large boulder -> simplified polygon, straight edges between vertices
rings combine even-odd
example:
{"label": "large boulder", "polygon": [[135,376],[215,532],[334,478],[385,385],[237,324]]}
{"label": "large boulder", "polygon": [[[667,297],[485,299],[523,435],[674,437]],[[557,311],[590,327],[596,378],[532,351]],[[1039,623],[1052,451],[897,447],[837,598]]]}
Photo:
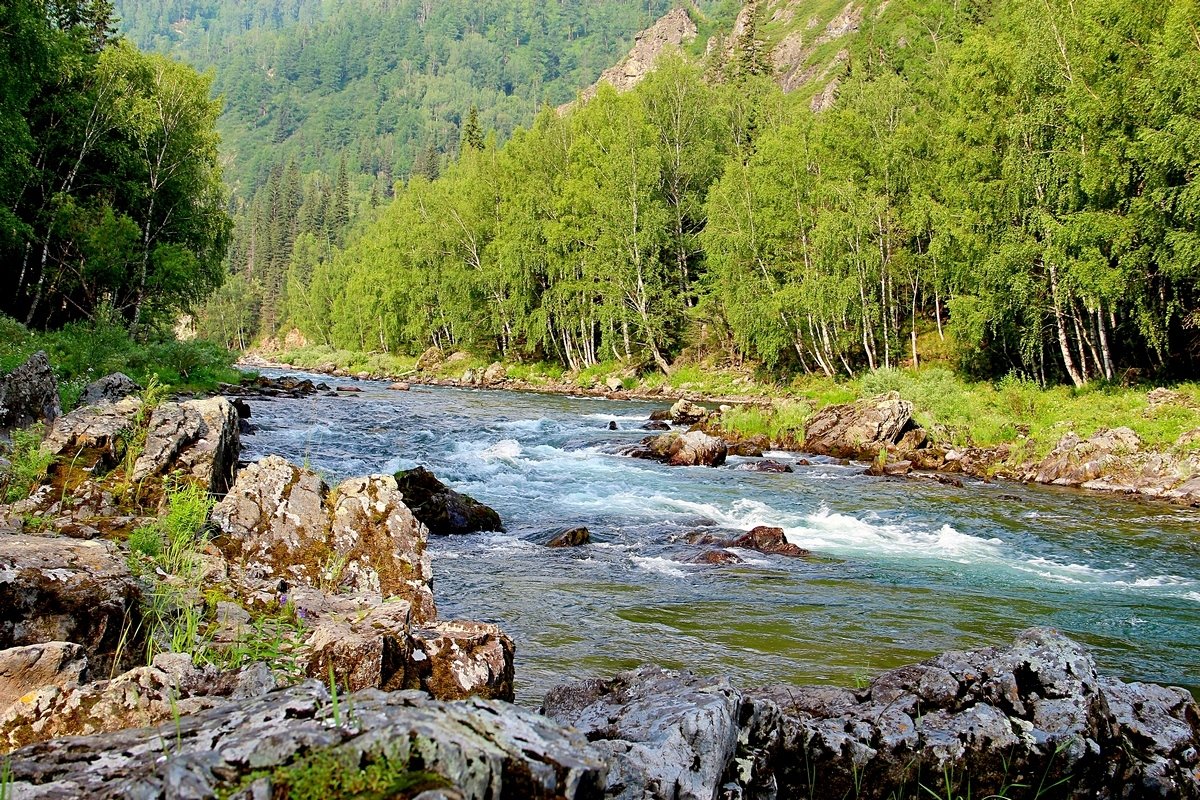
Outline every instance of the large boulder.
{"label": "large boulder", "polygon": [[57,419],[48,432],[42,447],[69,465],[99,476],[116,466],[124,456],[128,438],[125,433],[132,429],[143,404],[138,396],[130,396],[114,403],[81,407]]}
{"label": "large boulder", "polygon": [[884,395],[847,404],[826,406],[813,414],[806,424],[803,449],[808,452],[839,457],[874,458],[880,449],[896,443],[909,428],[912,421],[913,408],[911,403],[901,399],[898,393],[890,392]]}
{"label": "large boulder", "polygon": [[38,351],[25,362],[0,380],[0,430],[28,426],[39,422],[50,423],[61,414],[57,382],[45,351]]}
{"label": "large boulder", "polygon": [[397,472],[395,476],[396,483],[404,498],[404,502],[427,528],[431,534],[438,535],[462,534],[485,531],[500,531],[504,529],[499,515],[496,511],[466,495],[450,489],[428,470],[422,466],[410,470]]}
{"label": "large boulder", "polygon": [[420,796],[480,800],[601,800],[607,769],[596,750],[579,733],[564,729],[531,711],[495,701],[478,699],[440,703],[420,693],[370,690],[332,698],[327,683],[310,681],[260,697],[176,718],[159,727],[51,741],[22,748],[11,755],[9,784],[13,800],[67,800],[81,797],[154,799],[231,797],[244,798],[286,797],[292,781],[304,780],[305,796],[339,798],[341,780],[370,770],[387,774],[394,786],[406,783],[410,790],[390,793],[386,797],[410,797],[426,787],[453,786],[444,793]]}
{"label": "large boulder", "polygon": [[700,466],[717,467],[725,463],[728,453],[728,447],[723,439],[709,435],[701,431],[692,431],[683,434],[673,431],[660,435],[647,437],[639,444],[621,451],[624,455],[658,461],[674,466]]}
{"label": "large boulder", "polygon": [[142,388],[128,376],[121,372],[117,372],[105,376],[91,383],[85,388],[79,403],[84,406],[118,402],[126,397],[140,392]]}
{"label": "large boulder", "polygon": [[258,578],[273,577],[308,586],[401,598],[411,603],[416,619],[433,619],[436,614],[431,587],[432,571],[426,548],[427,530],[408,509],[393,477],[381,475],[350,479],[331,490],[317,473],[293,465],[278,456],[269,456],[244,468],[226,497],[214,507],[211,517],[221,532],[217,542],[226,556],[248,574]]}
{"label": "large boulder", "polygon": [[149,420],[145,445],[134,465],[132,479],[138,481],[175,472],[190,476],[212,494],[224,494],[232,484],[240,450],[238,411],[224,396],[178,403],[164,403],[155,408]]}
{"label": "large boulder", "polygon": [[110,674],[117,660],[128,661],[137,651],[139,620],[139,589],[120,550],[111,542],[77,540],[57,537],[11,534],[0,536],[0,649],[56,642],[74,643],[82,646],[92,667],[99,674]]}

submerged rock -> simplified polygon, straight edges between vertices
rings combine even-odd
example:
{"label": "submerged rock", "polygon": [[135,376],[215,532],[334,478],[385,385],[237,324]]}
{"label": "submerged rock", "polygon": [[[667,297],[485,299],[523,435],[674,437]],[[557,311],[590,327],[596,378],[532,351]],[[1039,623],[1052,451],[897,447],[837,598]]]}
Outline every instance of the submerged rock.
{"label": "submerged rock", "polygon": [[725,538],[712,533],[698,532],[688,535],[684,540],[691,544],[704,545],[713,545],[723,548],[737,548],[756,551],[766,554],[781,555],[791,557],[812,557],[811,552],[787,541],[785,533],[781,528],[764,526],[758,526],[748,532],[732,538]]}
{"label": "submerged rock", "polygon": [[727,446],[724,440],[699,431],[693,431],[683,434],[674,431],[660,435],[648,437],[642,440],[641,444],[621,450],[622,454],[633,457],[659,461],[674,466],[703,466],[716,467],[725,463],[728,452]]}
{"label": "submerged rock", "polygon": [[452,490],[439,480],[428,470],[423,467],[417,467],[411,470],[396,472],[395,479],[404,502],[433,535],[465,534],[475,532],[504,530],[499,514],[489,507],[464,494]]}
{"label": "submerged rock", "polygon": [[36,423],[49,423],[56,419],[61,413],[57,382],[45,351],[38,351],[9,374],[0,378],[0,430],[30,426]]}
{"label": "submerged rock", "polygon": [[654,431],[670,431],[670,425],[666,422],[658,420],[652,420],[640,426],[641,430]]}
{"label": "submerged rock", "polygon": [[580,526],[559,531],[553,534],[545,544],[546,547],[555,548],[564,548],[577,547],[591,543],[591,535],[589,529],[585,527]]}
{"label": "submerged rock", "polygon": [[745,471],[765,473],[791,473],[795,471],[791,466],[777,461],[766,459],[767,460],[755,461],[741,464],[736,468],[740,471]]}

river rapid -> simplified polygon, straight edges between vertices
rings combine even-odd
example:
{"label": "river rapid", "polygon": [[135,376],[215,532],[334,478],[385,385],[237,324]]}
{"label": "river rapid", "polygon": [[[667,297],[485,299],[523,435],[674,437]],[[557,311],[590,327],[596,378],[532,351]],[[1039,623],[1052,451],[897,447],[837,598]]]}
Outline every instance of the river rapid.
{"label": "river rapid", "polygon": [[[509,392],[416,387],[409,392],[387,391],[385,383],[360,381],[361,394],[293,400],[250,399],[257,435],[243,437],[244,459],[275,453],[318,470],[332,483],[347,477],[426,465],[448,484],[497,509],[508,531],[430,540],[439,616],[499,623],[516,641],[517,702],[536,705],[547,688],[563,680],[606,675],[647,662],[731,676],[743,687],[776,682],[855,685],[884,670],[947,650],[1006,644],[1015,632],[1032,625],[1053,625],[1091,647],[1103,671],[1123,677],[1200,688],[1200,511],[1073,490],[968,481],[963,489],[927,481],[866,477],[862,465],[840,466],[821,459],[788,475],[738,471],[739,457],[723,468],[675,468],[610,454],[615,447],[640,440],[649,411],[670,405]],[[812,561],[741,552],[745,565],[713,566],[681,563],[702,550],[672,539],[695,530],[743,532],[759,524],[783,527],[789,540],[818,554]],[[593,545],[554,551],[529,541],[545,531],[582,525],[591,529]],[[798,454],[767,454],[793,464]]]}

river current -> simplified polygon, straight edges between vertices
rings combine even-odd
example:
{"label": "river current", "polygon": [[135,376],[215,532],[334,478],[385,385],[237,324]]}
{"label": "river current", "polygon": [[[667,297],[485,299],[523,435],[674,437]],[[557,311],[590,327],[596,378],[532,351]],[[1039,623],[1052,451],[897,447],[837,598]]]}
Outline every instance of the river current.
{"label": "river current", "polygon": [[[1033,625],[1051,625],[1089,645],[1103,671],[1123,677],[1200,688],[1200,511],[1073,490],[968,481],[963,489],[927,481],[866,477],[862,465],[842,466],[819,459],[787,475],[739,471],[740,457],[721,468],[674,468],[611,454],[617,446],[638,441],[650,411],[670,405],[508,392],[415,387],[409,392],[386,391],[386,383],[360,381],[361,395],[250,400],[257,434],[243,439],[246,460],[275,453],[318,470],[332,483],[356,475],[427,466],[445,482],[498,510],[507,531],[431,540],[435,595],[441,618],[496,621],[517,641],[517,701],[535,706],[546,689],[562,680],[611,674],[646,662],[732,676],[744,687],[775,682],[857,684],[886,669],[948,650],[1007,644],[1015,632]],[[759,524],[783,527],[789,540],[820,556],[808,561],[740,552],[745,564],[719,566],[683,564],[701,550],[674,539],[695,530],[743,532]],[[593,545],[554,551],[530,541],[546,531],[583,525],[591,529]],[[775,459],[794,464],[799,454],[775,453]]]}

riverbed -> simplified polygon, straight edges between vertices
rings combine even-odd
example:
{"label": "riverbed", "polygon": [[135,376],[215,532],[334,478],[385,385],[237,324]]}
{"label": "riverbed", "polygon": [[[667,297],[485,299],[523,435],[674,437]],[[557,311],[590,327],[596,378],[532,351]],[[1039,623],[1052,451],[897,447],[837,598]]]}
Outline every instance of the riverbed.
{"label": "riverbed", "polygon": [[[410,392],[389,391],[382,382],[357,381],[358,394],[250,400],[257,434],[243,438],[244,459],[275,453],[323,472],[331,483],[356,475],[427,466],[449,485],[497,509],[507,531],[430,540],[440,617],[497,622],[517,641],[517,701],[536,706],[547,687],[567,679],[606,675],[647,662],[731,675],[743,687],[775,682],[859,685],[877,672],[947,650],[1006,644],[1015,632],[1033,625],[1051,625],[1089,645],[1106,673],[1200,689],[1200,510],[1075,490],[968,481],[963,489],[926,480],[869,478],[860,466],[814,458],[788,475],[739,471],[749,459],[733,458],[722,468],[674,468],[613,454],[622,445],[639,441],[650,411],[670,405],[541,394],[414,386]],[[789,540],[817,554],[810,560],[739,552],[745,564],[719,566],[684,563],[702,550],[679,540],[690,531],[743,532],[757,525],[782,526]],[[582,525],[591,529],[592,545],[553,551],[531,541],[547,531]],[[800,454],[774,453],[775,459],[796,465]],[[263,370],[268,375],[304,373]]]}

